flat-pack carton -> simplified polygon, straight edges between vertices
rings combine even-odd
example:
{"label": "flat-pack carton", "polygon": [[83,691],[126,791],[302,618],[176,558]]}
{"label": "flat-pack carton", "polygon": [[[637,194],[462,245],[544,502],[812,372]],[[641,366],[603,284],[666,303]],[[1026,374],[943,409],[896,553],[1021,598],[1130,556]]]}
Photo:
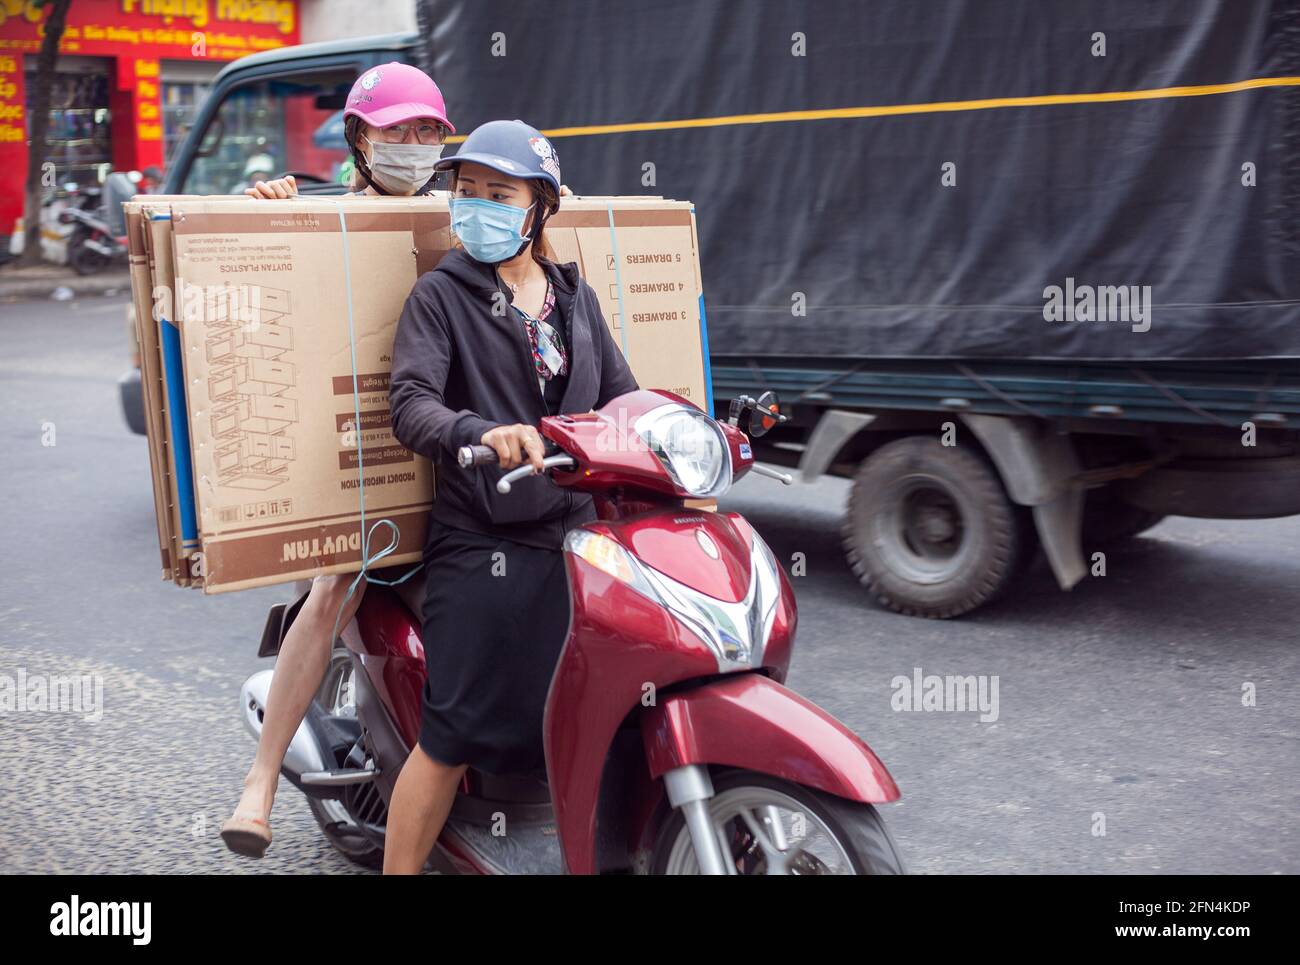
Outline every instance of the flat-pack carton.
{"label": "flat-pack carton", "polygon": [[[179,584],[220,592],[360,569],[367,534],[371,558],[392,544],[378,565],[412,564],[420,559],[435,482],[429,462],[398,444],[391,434],[387,389],[397,320],[412,285],[451,249],[450,218],[445,198],[328,199],[141,198],[127,204],[133,286],[163,575]],[[685,202],[639,198],[568,198],[547,225],[547,237],[560,262],[574,261],[596,293],[613,335],[643,386],[669,389],[709,409],[703,305],[693,207]]]}

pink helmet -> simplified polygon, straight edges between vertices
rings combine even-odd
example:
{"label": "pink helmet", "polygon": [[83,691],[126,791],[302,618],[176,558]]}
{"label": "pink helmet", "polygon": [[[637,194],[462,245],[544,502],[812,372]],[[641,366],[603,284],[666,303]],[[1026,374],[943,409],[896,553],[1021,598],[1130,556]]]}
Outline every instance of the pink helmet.
{"label": "pink helmet", "polygon": [[419,68],[399,62],[391,62],[367,70],[355,82],[347,98],[344,118],[355,116],[373,126],[381,128],[425,117],[435,118],[454,134],[455,128],[447,118],[444,98],[435,82]]}

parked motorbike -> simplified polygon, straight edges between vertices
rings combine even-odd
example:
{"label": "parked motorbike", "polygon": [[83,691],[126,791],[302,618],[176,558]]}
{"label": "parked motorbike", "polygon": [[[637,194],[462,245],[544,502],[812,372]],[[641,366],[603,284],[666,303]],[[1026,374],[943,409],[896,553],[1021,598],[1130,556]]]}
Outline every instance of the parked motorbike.
{"label": "parked motorbike", "polygon": [[67,243],[67,263],[80,275],[93,274],[118,261],[125,262],[128,254],[125,220],[121,205],[139,192],[138,187],[144,178],[140,171],[109,173],[102,188],[83,188],[78,190],[78,202],[63,208],[58,217],[60,222],[74,226]]}
{"label": "parked motorbike", "polygon": [[[903,864],[875,806],[900,797],[891,775],[867,744],[831,715],[784,686],[796,630],[795,597],[783,568],[759,535],[739,513],[691,509],[687,500],[717,497],[750,471],[790,483],[790,476],[754,463],[742,418],[754,436],[785,419],[774,396],[733,400],[726,422],[715,421],[680,396],[642,389],[614,399],[598,412],[546,417],[538,428],[553,452],[543,460],[555,483],[592,494],[599,519],[569,531],[564,550],[571,600],[571,624],[549,688],[544,717],[545,779],[467,771],[429,863],[435,870],[460,873],[901,874]],[[401,766],[417,740],[424,678],[419,592],[372,584],[335,648],[324,683],[289,748],[281,773],[303,793],[328,840],[350,860],[373,868],[381,864],[387,808]],[[240,693],[249,732],[259,736],[273,670],[250,676]],[[271,608],[259,653],[273,656],[303,601]],[[475,445],[458,453],[464,472],[497,463],[495,450]],[[507,493],[535,470],[528,464],[498,476],[497,491]]]}
{"label": "parked motorbike", "polygon": [[[64,182],[43,195],[38,215],[39,225],[38,234],[42,258],[53,263],[65,263],[67,259],[68,242],[74,232],[73,217],[63,218],[61,213],[72,207],[87,209],[98,208],[100,192],[98,185],[86,185],[75,182]],[[26,218],[19,218],[15,224],[15,231],[7,239],[6,251],[0,255],[0,262],[21,256],[26,244]]]}

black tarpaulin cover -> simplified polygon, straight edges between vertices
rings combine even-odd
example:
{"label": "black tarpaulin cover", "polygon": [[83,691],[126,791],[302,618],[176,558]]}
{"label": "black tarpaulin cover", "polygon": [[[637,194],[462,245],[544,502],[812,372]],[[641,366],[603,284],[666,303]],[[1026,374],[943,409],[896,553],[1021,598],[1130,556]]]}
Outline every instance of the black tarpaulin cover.
{"label": "black tarpaulin cover", "polygon": [[[520,4],[511,0],[431,0],[433,71],[461,133],[490,118],[519,117],[552,132],[566,182],[581,194],[659,194],[696,202],[712,352],[721,354],[1072,359],[1229,359],[1300,356],[1300,0],[1105,0],[1083,3],[1060,0],[875,0],[869,3],[681,0],[602,0]],[[1005,103],[1066,94],[1065,103]],[[1121,318],[1120,292],[1136,297]]]}

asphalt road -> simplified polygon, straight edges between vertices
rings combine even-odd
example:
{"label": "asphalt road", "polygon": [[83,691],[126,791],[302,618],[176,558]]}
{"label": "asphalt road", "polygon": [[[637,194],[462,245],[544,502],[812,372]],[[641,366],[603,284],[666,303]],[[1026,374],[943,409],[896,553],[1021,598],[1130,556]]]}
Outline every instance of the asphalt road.
{"label": "asphalt road", "polygon": [[[723,503],[748,514],[783,559],[804,553],[806,575],[795,578],[801,628],[789,684],[840,717],[875,748],[902,787],[903,801],[883,809],[911,872],[1002,873],[1300,873],[1297,778],[1297,603],[1300,597],[1300,518],[1259,522],[1170,520],[1108,558],[1108,574],[1061,594],[1040,563],[1005,600],[959,622],[934,622],[892,615],[868,604],[840,555],[836,530],[847,487],[840,480],[789,489],[756,476]],[[237,719],[237,688],[248,674],[267,665],[254,655],[265,611],[285,593],[275,588],[207,597],[159,581],[145,441],[125,430],[114,383],[127,364],[123,295],[67,302],[0,302],[0,442],[3,446],[0,500],[0,674],[98,674],[104,683],[102,719],[36,711],[0,713],[0,872],[353,872],[324,842],[300,796],[285,782],[273,818],[276,842],[260,864],[227,854],[216,832],[234,804],[254,747]],[[975,675],[998,680],[997,720],[981,721],[979,712],[895,710],[891,680],[924,674]],[[1254,685],[1255,706],[1242,706],[1243,685]]]}

